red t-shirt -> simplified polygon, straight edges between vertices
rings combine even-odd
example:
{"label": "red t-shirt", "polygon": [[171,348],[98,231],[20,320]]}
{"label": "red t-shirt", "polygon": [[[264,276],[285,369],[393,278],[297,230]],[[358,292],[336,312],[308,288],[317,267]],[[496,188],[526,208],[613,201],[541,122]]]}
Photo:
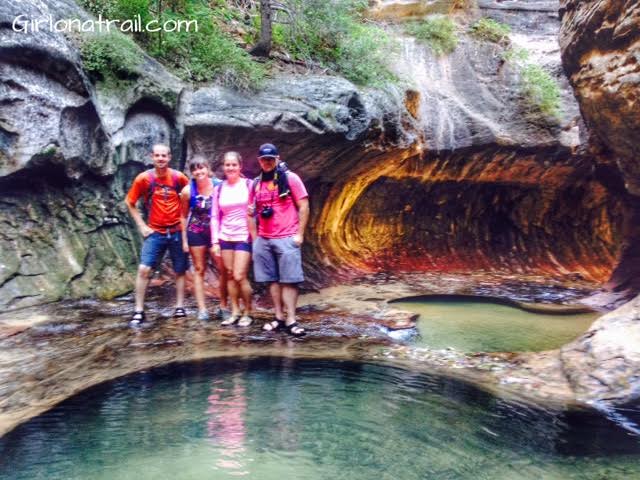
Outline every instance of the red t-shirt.
{"label": "red t-shirt", "polygon": [[[147,223],[149,227],[158,232],[163,233],[169,228],[175,228],[180,226],[181,209],[179,195],[175,187],[173,177],[174,170],[168,168],[166,173],[163,177],[156,176],[155,187],[148,216]],[[148,170],[139,174],[135,179],[127,195],[127,202],[134,204],[141,198],[146,202],[151,185],[151,180]],[[186,176],[180,172],[175,171],[178,185],[180,190],[186,186],[189,182]]]}
{"label": "red t-shirt", "polygon": [[[265,238],[282,238],[292,236],[296,234],[298,230],[299,222],[298,211],[294,199],[297,201],[309,197],[304,185],[298,175],[292,172],[287,172],[287,177],[291,194],[283,198],[279,198],[277,186],[274,181],[262,181],[256,189],[252,189],[249,204],[253,203],[255,197],[256,202],[256,217],[258,224],[258,235]],[[265,206],[271,206],[273,209],[273,214],[270,218],[266,219],[260,216],[260,213]]]}

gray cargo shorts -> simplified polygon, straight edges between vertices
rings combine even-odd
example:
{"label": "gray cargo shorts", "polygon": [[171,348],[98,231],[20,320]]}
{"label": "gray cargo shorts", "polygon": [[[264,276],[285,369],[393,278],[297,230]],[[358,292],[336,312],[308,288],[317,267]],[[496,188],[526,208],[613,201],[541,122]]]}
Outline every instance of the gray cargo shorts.
{"label": "gray cargo shorts", "polygon": [[272,239],[259,237],[253,242],[253,257],[254,277],[256,282],[276,282],[288,284],[300,283],[304,281],[304,276],[302,268],[301,252],[301,248],[293,242],[293,236],[289,237]]}

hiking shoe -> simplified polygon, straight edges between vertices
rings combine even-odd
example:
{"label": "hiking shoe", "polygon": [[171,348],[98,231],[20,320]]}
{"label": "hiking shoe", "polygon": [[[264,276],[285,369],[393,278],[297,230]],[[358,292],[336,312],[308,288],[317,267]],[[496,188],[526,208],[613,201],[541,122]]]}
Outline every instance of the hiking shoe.
{"label": "hiking shoe", "polygon": [[246,327],[250,326],[253,322],[253,318],[250,316],[245,314],[239,319],[238,324],[239,327]]}
{"label": "hiking shoe", "polygon": [[207,310],[201,310],[203,311],[199,311],[197,315],[197,320],[202,321],[208,321],[210,320],[210,316]]}
{"label": "hiking shoe", "polygon": [[240,318],[240,315],[231,315],[221,322],[222,327],[223,326],[231,326],[236,324]]}

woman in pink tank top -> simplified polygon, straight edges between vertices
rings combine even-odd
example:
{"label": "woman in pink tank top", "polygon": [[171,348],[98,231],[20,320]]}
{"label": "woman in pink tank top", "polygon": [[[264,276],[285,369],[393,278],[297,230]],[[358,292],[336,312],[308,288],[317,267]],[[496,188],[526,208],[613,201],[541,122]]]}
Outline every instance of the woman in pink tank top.
{"label": "woman in pink tank top", "polygon": [[[252,290],[248,277],[248,270],[250,265],[252,240],[250,236],[248,210],[251,181],[242,175],[242,158],[238,152],[226,152],[223,161],[223,170],[226,178],[221,185],[217,186],[214,192],[211,225],[211,234],[214,251],[221,253],[223,263],[227,272],[228,288],[232,311],[231,316],[221,324],[230,325],[249,326],[253,321],[252,316]],[[244,302],[244,311],[241,310],[240,299]]]}

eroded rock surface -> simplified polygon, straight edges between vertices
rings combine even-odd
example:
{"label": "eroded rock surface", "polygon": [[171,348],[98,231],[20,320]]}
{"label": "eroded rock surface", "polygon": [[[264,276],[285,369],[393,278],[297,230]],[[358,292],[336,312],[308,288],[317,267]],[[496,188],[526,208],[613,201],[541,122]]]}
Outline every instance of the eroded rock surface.
{"label": "eroded rock surface", "polygon": [[[562,26],[560,36],[564,68],[573,87],[583,115],[591,133],[591,147],[600,165],[618,165],[624,187],[635,198],[630,202],[634,209],[628,214],[620,263],[609,282],[609,291],[594,297],[593,301],[603,303],[638,291],[640,275],[637,196],[640,192],[640,171],[637,160],[640,149],[640,112],[637,101],[640,94],[640,5],[634,1],[585,1],[561,0]],[[601,318],[585,336],[562,349],[563,364],[574,389],[585,399],[637,397],[640,393],[640,359],[638,347],[640,328],[638,321],[638,297],[622,307]]]}
{"label": "eroded rock surface", "polygon": [[591,130],[610,152],[614,153],[625,176],[627,187],[632,194],[640,195],[640,168],[637,159],[640,154],[640,112],[637,107],[638,94],[640,86],[640,5],[635,1],[581,1],[565,0],[560,2],[562,6],[562,26],[560,34],[564,65],[579,102],[584,117]]}
{"label": "eroded rock surface", "polygon": [[[638,108],[638,99],[640,95],[640,5],[634,1],[584,1],[562,0],[561,5],[562,25],[560,37],[564,67],[575,92],[585,121],[592,135],[591,147],[596,153],[600,164],[615,164],[620,171],[625,190],[635,197],[632,202],[637,205],[637,197],[640,193],[640,167],[637,160],[640,150],[640,112]],[[621,262],[610,281],[610,289],[619,292],[636,293],[640,284],[640,251],[637,246],[640,242],[640,231],[637,226],[638,210],[637,206],[629,221]]]}
{"label": "eroded rock surface", "polygon": [[175,143],[179,159],[180,144],[172,115],[182,85],[155,62],[139,51],[141,61],[135,80],[122,81],[114,91],[104,84],[98,89],[88,78],[83,69],[76,35],[52,32],[46,27],[28,33],[12,30],[12,22],[19,14],[31,19],[52,15],[53,19],[74,18],[82,20],[91,18],[71,0],[48,0],[37,2],[4,2],[0,8],[0,217],[0,307],[15,308],[67,298],[93,295],[107,299],[131,290],[139,240],[129,223],[121,202],[129,182],[147,160],[150,147],[156,141]]}
{"label": "eroded rock surface", "polygon": [[567,374],[573,388],[581,399],[593,401],[606,400],[614,402],[640,396],[640,341],[640,296],[636,298],[616,310],[605,315],[596,321],[589,331],[579,339],[567,345],[560,350],[564,370]]}

